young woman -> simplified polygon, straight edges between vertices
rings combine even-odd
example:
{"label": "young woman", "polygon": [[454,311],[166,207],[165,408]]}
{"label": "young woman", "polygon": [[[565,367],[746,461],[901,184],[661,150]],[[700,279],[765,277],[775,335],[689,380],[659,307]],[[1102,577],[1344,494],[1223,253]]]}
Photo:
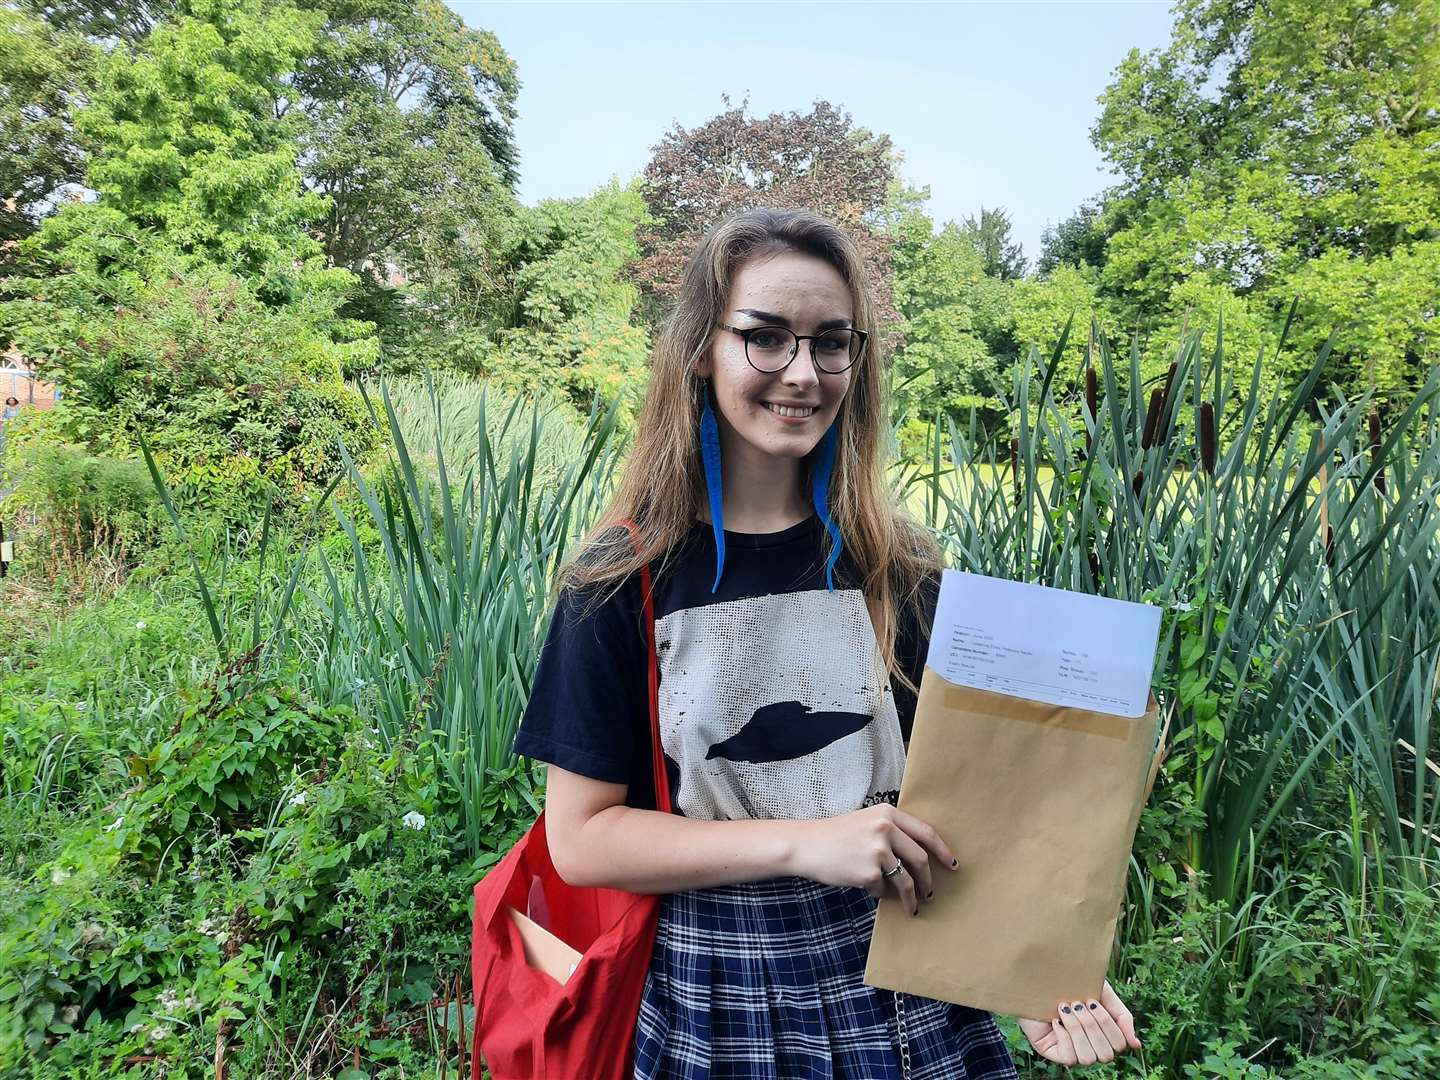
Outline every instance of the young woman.
{"label": "young woman", "polygon": [[[896,805],[942,562],[933,539],[891,504],[881,462],[887,413],[871,303],[857,246],[841,229],[809,212],[754,210],[732,217],[709,232],[690,260],[679,296],[654,351],[652,376],[625,473],[607,514],[562,572],[558,602],[514,749],[549,764],[546,806],[550,851],[559,874],[574,884],[666,894],[635,1036],[636,1079],[992,1080],[1017,1075],[1002,1036],[988,1012],[868,987],[861,981],[878,898],[890,892],[915,916],[959,868],[943,836]],[[1055,1019],[1019,1021],[1037,1051],[1054,1062],[1087,1064],[1139,1045],[1130,1014],[1107,984],[1099,1001],[1060,1002]],[[646,645],[638,570],[653,565],[661,737],[675,814],[657,813],[650,767]],[[638,526],[640,549],[618,521]]]}

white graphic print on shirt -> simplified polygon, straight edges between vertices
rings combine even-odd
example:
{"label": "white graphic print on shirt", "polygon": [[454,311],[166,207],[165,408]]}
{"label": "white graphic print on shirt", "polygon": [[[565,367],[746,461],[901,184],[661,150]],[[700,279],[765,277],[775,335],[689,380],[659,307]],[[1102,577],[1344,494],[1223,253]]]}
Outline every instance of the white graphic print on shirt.
{"label": "white graphic print on shirt", "polygon": [[669,765],[674,804],[685,816],[700,819],[778,818],[811,820],[850,812],[898,793],[905,758],[902,737],[890,686],[878,658],[874,632],[861,590],[817,590],[761,596],[677,610],[656,621],[661,739]]}

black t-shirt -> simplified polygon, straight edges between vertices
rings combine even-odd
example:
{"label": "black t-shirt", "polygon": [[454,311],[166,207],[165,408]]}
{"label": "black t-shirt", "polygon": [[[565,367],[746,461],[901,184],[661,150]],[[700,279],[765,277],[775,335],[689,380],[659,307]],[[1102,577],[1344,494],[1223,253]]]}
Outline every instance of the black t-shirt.
{"label": "black t-shirt", "polygon": [[[814,819],[846,813],[880,801],[897,801],[916,695],[886,678],[858,577],[843,548],[834,573],[835,591],[827,591],[824,568],[828,539],[818,516],[769,535],[726,532],[725,574],[714,595],[715,543],[709,524],[697,522],[654,584],[661,737],[674,808],[686,816],[707,819],[769,818]],[[629,785],[628,806],[655,807],[649,732],[647,659],[639,572],[601,603],[568,592],[558,600],[514,747],[516,752],[595,779]],[[897,660],[917,686],[920,682],[939,583],[938,572],[924,583],[920,616],[901,606]]]}

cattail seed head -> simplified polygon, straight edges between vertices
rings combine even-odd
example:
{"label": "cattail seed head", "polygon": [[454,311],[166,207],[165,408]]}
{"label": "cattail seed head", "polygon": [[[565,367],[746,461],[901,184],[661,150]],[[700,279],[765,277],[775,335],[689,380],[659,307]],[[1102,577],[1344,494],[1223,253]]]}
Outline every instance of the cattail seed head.
{"label": "cattail seed head", "polygon": [[1147,450],[1156,442],[1156,434],[1163,404],[1164,391],[1157,387],[1151,393],[1141,441],[1142,450]]}
{"label": "cattail seed head", "polygon": [[1167,422],[1174,382],[1178,369],[1178,362],[1172,362],[1168,370],[1161,407],[1159,421],[1155,435],[1155,441],[1162,445],[1168,440],[1169,426]]}
{"label": "cattail seed head", "polygon": [[1096,373],[1093,367],[1087,366],[1085,373],[1085,407],[1090,423],[1086,431],[1086,440],[1085,455],[1089,455],[1093,444],[1093,435],[1090,429],[1096,426],[1098,422],[1098,382]]}
{"label": "cattail seed head", "polygon": [[1132,484],[1133,491],[1137,499],[1141,497],[1144,483],[1144,474],[1143,470],[1138,470],[1135,475]]}
{"label": "cattail seed head", "polygon": [[1216,463],[1217,437],[1213,403],[1206,401],[1201,404],[1200,412],[1199,435],[1202,465],[1207,475],[1214,476]]}

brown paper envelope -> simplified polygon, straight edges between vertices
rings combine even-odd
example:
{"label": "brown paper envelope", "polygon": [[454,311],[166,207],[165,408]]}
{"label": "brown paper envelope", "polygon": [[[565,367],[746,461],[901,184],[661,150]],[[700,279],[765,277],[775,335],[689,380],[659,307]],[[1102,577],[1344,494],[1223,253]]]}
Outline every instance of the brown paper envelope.
{"label": "brown paper envelope", "polygon": [[1159,707],[1152,696],[1146,715],[1133,719],[1030,701],[950,683],[927,666],[924,670],[898,806],[934,826],[959,858],[959,870],[935,867],[935,898],[911,919],[891,892],[879,905],[865,975],[867,983],[1005,1014],[1052,1019],[1059,1001],[1098,997],[1107,969],[1134,833],[1147,791]]}
{"label": "brown paper envelope", "polygon": [[530,966],[551,976],[562,984],[566,983],[581,959],[581,954],[565,942],[507,904],[506,910],[519,929],[526,960]]}

